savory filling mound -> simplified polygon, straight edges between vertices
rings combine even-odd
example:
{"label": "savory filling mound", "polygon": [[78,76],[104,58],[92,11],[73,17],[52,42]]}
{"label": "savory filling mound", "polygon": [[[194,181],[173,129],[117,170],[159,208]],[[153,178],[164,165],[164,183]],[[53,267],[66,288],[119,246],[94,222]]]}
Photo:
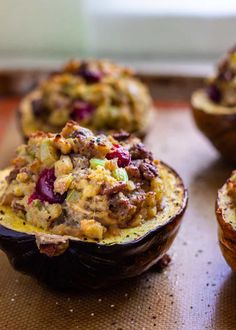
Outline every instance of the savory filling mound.
{"label": "savory filling mound", "polygon": [[145,133],[149,119],[148,115],[150,111],[152,103],[150,95],[145,85],[135,77],[132,71],[113,63],[103,60],[91,60],[89,61],[72,61],[67,64],[61,72],[55,73],[40,85],[39,88],[27,96],[20,105],[21,125],[26,136],[38,130],[49,132],[59,132],[68,120],[73,120],[88,128],[98,131],[103,130],[115,130],[123,128],[129,132]]}
{"label": "savory filling mound", "polygon": [[161,174],[158,168],[159,162],[153,160],[152,153],[147,150],[138,138],[132,136],[124,131],[107,136],[103,135],[94,135],[89,129],[81,127],[75,121],[69,121],[59,134],[39,132],[32,135],[27,144],[20,146],[17,151],[17,156],[12,162],[13,168],[7,178],[7,185],[0,201],[1,205],[9,206],[27,223],[55,234],[100,240],[111,235],[118,235],[121,228],[135,227],[153,218],[163,209],[164,201],[163,197],[165,193]]}
{"label": "savory filling mound", "polygon": [[230,107],[236,107],[236,46],[232,49],[231,49],[225,57],[219,64],[217,68],[217,71],[214,77],[208,79],[206,91],[208,96],[212,102],[223,106]]}

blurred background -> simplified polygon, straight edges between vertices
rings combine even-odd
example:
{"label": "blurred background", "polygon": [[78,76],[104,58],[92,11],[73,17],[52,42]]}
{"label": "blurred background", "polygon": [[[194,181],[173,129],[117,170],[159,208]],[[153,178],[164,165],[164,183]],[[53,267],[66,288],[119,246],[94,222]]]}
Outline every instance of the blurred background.
{"label": "blurred background", "polygon": [[236,27],[236,0],[164,0],[121,0],[117,1],[105,0],[42,0],[38,1],[26,0],[0,0],[0,69],[14,69],[48,67],[52,68],[69,58],[78,57],[101,57],[112,58],[133,65],[140,71],[152,73],[189,73],[202,76],[212,71],[212,63],[223,53],[234,44]]}

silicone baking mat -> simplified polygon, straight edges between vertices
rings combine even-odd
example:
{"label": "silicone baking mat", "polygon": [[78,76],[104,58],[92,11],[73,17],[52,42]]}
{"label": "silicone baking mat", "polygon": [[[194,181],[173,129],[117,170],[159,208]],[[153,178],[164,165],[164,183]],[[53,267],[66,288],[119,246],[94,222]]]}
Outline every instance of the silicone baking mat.
{"label": "silicone baking mat", "polygon": [[[38,284],[35,280],[14,271],[10,266],[4,254],[0,251],[0,329],[41,329],[79,329],[83,330],[130,329],[141,330],[158,329],[162,330],[183,329],[189,330],[202,329],[236,329],[236,277],[231,271],[221,255],[217,241],[217,229],[214,211],[214,206],[217,188],[221,186],[230,173],[231,168],[221,160],[213,149],[195,127],[188,108],[170,105],[165,109],[160,105],[154,116],[153,124],[146,142],[153,151],[156,157],[161,159],[173,166],[183,178],[189,190],[189,203],[180,232],[170,251],[171,264],[161,273],[151,271],[138,278],[129,280],[114,288],[103,291],[78,293],[74,292],[59,292],[50,290]],[[11,120],[8,126],[2,116],[4,109],[8,108],[4,113],[9,115],[10,104],[4,101],[0,105],[0,110],[3,121],[0,126],[5,128],[0,147],[0,159],[1,167],[5,166],[16,145],[19,141],[19,137],[14,120]]]}

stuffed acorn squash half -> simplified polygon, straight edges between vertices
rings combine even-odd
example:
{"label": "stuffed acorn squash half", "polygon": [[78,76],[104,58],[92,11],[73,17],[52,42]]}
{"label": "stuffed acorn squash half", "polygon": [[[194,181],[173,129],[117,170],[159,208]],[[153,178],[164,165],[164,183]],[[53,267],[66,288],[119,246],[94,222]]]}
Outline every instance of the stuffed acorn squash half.
{"label": "stuffed acorn squash half", "polygon": [[59,133],[68,120],[73,120],[77,122],[81,125],[95,131],[102,131],[106,132],[115,131],[122,129],[142,137],[146,134],[149,124],[152,105],[151,97],[147,88],[134,74],[132,70],[104,60],[90,60],[84,61],[74,60],[65,65],[61,72],[55,73],[49,77],[23,99],[19,107],[18,116],[20,127],[24,137],[27,139],[31,133],[39,131]]}
{"label": "stuffed acorn squash half", "polygon": [[141,274],[157,262],[168,250],[179,229],[181,219],[187,203],[187,193],[181,179],[170,167],[159,161],[153,160],[153,156],[137,138],[123,132],[112,136],[96,135],[72,121],[67,123],[60,134],[38,132],[32,135],[26,144],[18,148],[16,157],[12,162],[12,167],[1,171],[0,230],[0,247],[7,255],[13,267],[51,285],[63,288],[76,288],[87,287],[96,288],[108,286],[126,278]]}
{"label": "stuffed acorn squash half", "polygon": [[236,146],[236,47],[229,51],[229,52],[225,58],[220,62],[215,76],[208,79],[206,88],[195,92],[192,96],[191,103],[195,121],[198,127],[206,136],[220,153],[229,161],[236,163],[236,156],[235,152]]}
{"label": "stuffed acorn squash half", "polygon": [[218,234],[220,246],[222,252],[225,259],[229,265],[232,269],[232,270],[236,272],[236,171],[234,171],[231,176],[223,186],[218,192],[218,196],[216,204],[216,214],[219,226]]}

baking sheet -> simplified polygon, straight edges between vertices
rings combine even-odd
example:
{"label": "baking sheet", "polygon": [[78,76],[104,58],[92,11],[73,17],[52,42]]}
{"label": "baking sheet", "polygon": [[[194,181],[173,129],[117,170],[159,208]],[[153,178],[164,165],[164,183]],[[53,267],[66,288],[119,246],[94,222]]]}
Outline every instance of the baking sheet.
{"label": "baking sheet", "polygon": [[[202,329],[236,329],[236,277],[231,271],[221,255],[217,241],[217,227],[214,212],[214,206],[217,188],[221,186],[230,173],[232,168],[221,160],[213,149],[195,127],[191,118],[190,111],[186,108],[179,108],[175,106],[164,109],[159,108],[154,117],[153,124],[146,142],[156,156],[169,164],[179,172],[189,190],[189,203],[180,232],[170,251],[172,263],[161,273],[151,271],[138,278],[129,280],[112,289],[103,291],[78,293],[52,291],[38,284],[35,280],[14,271],[10,266],[4,254],[0,251],[0,329],[83,329],[103,330],[110,329],[124,330],[129,329],[141,330],[158,329],[162,330],[177,329],[195,330]],[[5,138],[0,147],[0,167],[5,165],[19,139],[14,121],[12,121],[5,133]]]}

